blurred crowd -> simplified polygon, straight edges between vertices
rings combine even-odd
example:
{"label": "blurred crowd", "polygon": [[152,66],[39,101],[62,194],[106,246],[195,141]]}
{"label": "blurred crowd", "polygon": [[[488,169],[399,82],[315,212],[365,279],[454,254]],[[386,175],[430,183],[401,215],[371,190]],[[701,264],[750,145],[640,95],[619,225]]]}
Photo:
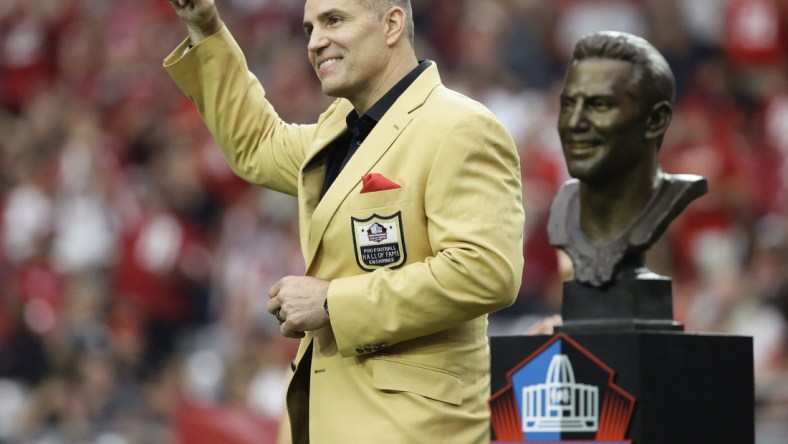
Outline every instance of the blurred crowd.
{"label": "blurred crowd", "polygon": [[[232,174],[196,111],[162,69],[162,60],[187,34],[166,0],[2,0],[0,8],[0,443],[272,443],[283,404],[284,379],[298,342],[280,337],[277,323],[266,311],[268,288],[282,276],[302,273],[295,199],[247,185]],[[788,40],[788,0],[413,0],[417,31],[417,56],[437,61],[445,84],[483,102],[496,113],[514,135],[521,157],[527,220],[522,292],[514,306],[491,316],[490,334],[522,334],[536,319],[560,311],[561,280],[566,277],[566,263],[547,242],[545,225],[552,197],[567,176],[556,132],[558,96],[573,42],[584,33],[601,29],[623,30],[646,37],[667,57],[677,78],[678,94],[674,117],[659,157],[666,172],[699,174],[708,178],[710,193],[690,205],[648,254],[649,268],[673,279],[675,317],[691,331],[746,335],[754,338],[758,443],[783,443],[788,429]],[[302,26],[303,2],[291,0],[216,0],[224,19],[284,120],[312,123],[328,103],[308,63]]]}

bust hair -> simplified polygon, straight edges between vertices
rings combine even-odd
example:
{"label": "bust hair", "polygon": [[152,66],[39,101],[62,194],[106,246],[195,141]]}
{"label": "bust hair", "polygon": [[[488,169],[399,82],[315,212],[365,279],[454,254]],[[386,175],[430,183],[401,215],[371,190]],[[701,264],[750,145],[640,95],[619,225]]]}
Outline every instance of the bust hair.
{"label": "bust hair", "polygon": [[634,67],[634,83],[639,86],[639,91],[647,100],[646,109],[662,101],[666,101],[673,105],[675,98],[675,78],[669,65],[661,53],[646,40],[641,37],[629,33],[610,31],[600,31],[583,36],[575,45],[571,63],[573,65],[585,59],[598,58],[620,60],[632,63]]}

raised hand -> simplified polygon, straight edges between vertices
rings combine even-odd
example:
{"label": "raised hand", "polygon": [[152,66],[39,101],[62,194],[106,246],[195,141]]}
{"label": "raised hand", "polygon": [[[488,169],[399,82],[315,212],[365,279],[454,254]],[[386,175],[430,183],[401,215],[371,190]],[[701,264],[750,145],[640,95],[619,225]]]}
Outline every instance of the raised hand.
{"label": "raised hand", "polygon": [[211,35],[219,31],[222,25],[214,0],[170,0],[171,4],[179,17],[186,24],[192,44],[196,44]]}

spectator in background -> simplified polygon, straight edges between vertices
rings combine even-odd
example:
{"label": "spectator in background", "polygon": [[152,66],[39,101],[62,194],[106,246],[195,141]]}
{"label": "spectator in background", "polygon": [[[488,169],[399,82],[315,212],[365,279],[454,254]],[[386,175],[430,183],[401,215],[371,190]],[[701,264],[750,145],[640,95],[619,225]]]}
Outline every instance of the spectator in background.
{"label": "spectator in background", "polygon": [[[105,416],[119,418],[102,431],[83,429],[85,442],[155,442],[160,435],[209,439],[217,429],[228,443],[228,427],[218,428],[217,422],[238,420],[242,413],[263,418],[278,410],[284,388],[275,384],[289,372],[296,344],[280,337],[277,321],[266,314],[260,292],[283,275],[305,272],[294,221],[297,207],[243,182],[232,173],[194,108],[159,67],[161,58],[182,39],[182,29],[167,0],[1,0],[0,9],[0,221],[0,353],[14,349],[10,338],[22,332],[40,345],[45,364],[24,366],[25,379],[0,374],[0,441],[36,443],[71,425],[52,417],[29,423],[18,418],[36,399],[53,406],[66,393],[83,393],[69,363],[96,357],[77,346],[64,326],[77,324],[80,337],[106,334],[103,354],[112,356],[116,385],[138,395],[140,415],[104,404]],[[555,128],[559,92],[569,54],[556,50],[560,25],[573,9],[624,4],[626,23],[615,13],[600,18],[606,30],[631,22],[667,58],[677,76],[677,103],[659,158],[666,172],[700,174],[709,178],[709,193],[691,205],[649,252],[649,269],[673,277],[675,316],[691,330],[728,332],[765,308],[786,315],[787,293],[779,290],[785,262],[788,204],[788,131],[786,105],[788,66],[774,57],[769,64],[728,57],[727,42],[741,36],[726,36],[729,7],[746,0],[662,0],[599,2],[516,0],[420,0],[413,2],[417,51],[440,65],[443,83],[486,104],[513,134],[522,160],[526,247],[522,291],[514,305],[490,317],[490,332],[521,333],[542,313],[557,309],[561,287],[554,250],[546,243],[545,218],[558,185],[568,178]],[[203,302],[200,320],[171,326],[173,341],[157,374],[139,372],[140,362],[148,354],[145,321],[150,315],[131,301],[151,296],[121,293],[113,277],[134,244],[126,241],[156,201],[161,215],[194,228],[208,275],[179,273],[185,255],[173,263],[184,285],[160,297]],[[223,0],[223,17],[246,54],[252,71],[264,84],[283,120],[312,123],[329,103],[303,54],[303,3],[290,0]],[[783,444],[787,432],[788,371],[786,341],[768,333],[759,375],[756,418],[759,444]],[[177,212],[150,178],[157,173],[188,168],[200,184],[198,211]],[[37,262],[62,283],[48,294],[57,305],[36,297],[20,301],[11,284],[32,269],[21,255],[40,250]],[[487,8],[506,12],[485,14],[484,25],[496,20],[483,45],[488,54],[466,61],[462,44],[472,11]],[[714,280],[727,274],[738,276],[749,298],[723,296]],[[169,143],[178,144],[171,151],[196,159],[196,164],[163,168],[153,153],[170,150]],[[502,63],[488,85],[458,67],[481,63]],[[232,438],[256,444],[276,433],[275,421],[255,422],[257,439]],[[221,370],[218,378],[193,381],[205,356]],[[778,13],[768,16],[786,30],[788,7],[786,0],[766,0]],[[83,304],[96,297],[96,307],[74,318],[71,299]],[[59,227],[45,236],[32,235],[45,227]],[[146,272],[141,279],[157,280],[165,276]],[[50,325],[48,333],[31,328]]]}

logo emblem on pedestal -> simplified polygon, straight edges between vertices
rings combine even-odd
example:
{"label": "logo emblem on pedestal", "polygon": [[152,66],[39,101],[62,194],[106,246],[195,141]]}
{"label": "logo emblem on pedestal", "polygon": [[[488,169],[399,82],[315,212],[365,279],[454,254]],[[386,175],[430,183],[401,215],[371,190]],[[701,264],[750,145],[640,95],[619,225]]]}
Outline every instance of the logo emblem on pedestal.
{"label": "logo emblem on pedestal", "polygon": [[492,396],[490,402],[492,416],[491,420],[495,443],[518,443],[525,442],[547,444],[571,442],[576,444],[595,443],[620,444],[631,443],[625,437],[633,414],[635,398],[613,383],[615,372],[566,335],[560,334],[550,339],[547,343],[507,373],[507,386]]}

